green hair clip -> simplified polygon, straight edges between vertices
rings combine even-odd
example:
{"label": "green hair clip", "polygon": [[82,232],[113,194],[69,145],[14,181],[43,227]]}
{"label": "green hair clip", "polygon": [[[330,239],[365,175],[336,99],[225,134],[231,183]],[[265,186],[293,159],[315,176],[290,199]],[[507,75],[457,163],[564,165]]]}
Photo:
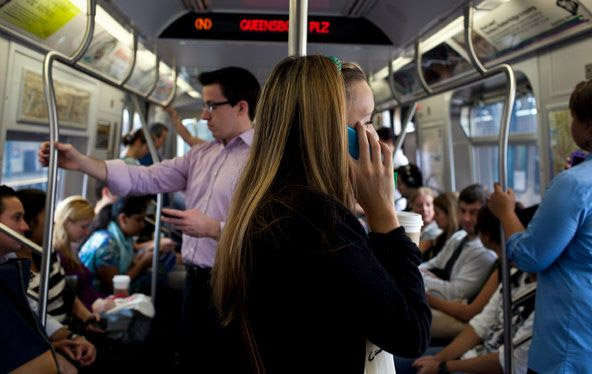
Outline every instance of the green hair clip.
{"label": "green hair clip", "polygon": [[334,63],[337,67],[340,72],[341,72],[343,63],[340,58],[333,56],[327,56],[329,60]]}

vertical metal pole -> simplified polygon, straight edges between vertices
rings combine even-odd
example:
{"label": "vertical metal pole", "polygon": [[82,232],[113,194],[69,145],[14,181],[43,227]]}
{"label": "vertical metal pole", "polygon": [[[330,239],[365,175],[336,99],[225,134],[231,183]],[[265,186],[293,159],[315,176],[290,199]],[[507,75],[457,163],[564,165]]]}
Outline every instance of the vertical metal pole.
{"label": "vertical metal pole", "polygon": [[59,134],[57,110],[55,92],[53,81],[53,61],[58,60],[67,63],[73,64],[83,56],[91,43],[94,30],[95,13],[96,5],[95,0],[87,0],[87,22],[84,36],[78,49],[74,52],[72,56],[67,57],[55,51],[51,51],[45,56],[43,68],[43,76],[44,92],[48,108],[50,144],[50,155],[48,169],[48,181],[47,196],[45,208],[45,213],[46,217],[44,230],[43,251],[40,273],[39,312],[40,323],[45,326],[46,322],[47,302],[48,298],[51,257],[53,250],[53,234],[54,224],[53,219],[55,211],[57,179],[57,172],[58,156],[55,144],[59,138]]}
{"label": "vertical metal pole", "polygon": [[[515,77],[512,67],[506,64],[502,64],[491,70],[499,70],[505,74],[507,81],[503,115],[500,127],[500,132],[498,140],[499,162],[499,173],[500,183],[503,189],[507,190],[507,156],[510,121],[515,99],[516,85]],[[505,373],[512,373],[512,356],[513,352],[512,343],[512,332],[511,309],[512,304],[510,280],[510,271],[506,251],[506,240],[504,231],[500,224],[501,240],[501,256],[503,299],[504,331],[504,369]],[[473,14],[473,9],[470,4],[465,10],[464,21],[467,50],[473,64],[479,73],[483,75],[490,72],[481,62],[476,54],[472,40]]]}
{"label": "vertical metal pole", "polygon": [[395,149],[393,154],[393,158],[394,156],[402,147],[402,145],[405,139],[407,131],[406,131],[409,123],[413,117],[416,111],[417,105],[416,103],[412,103],[410,107],[408,112],[402,122],[402,125],[401,132],[395,144]]}
{"label": "vertical metal pole", "polygon": [[307,53],[308,13],[308,0],[290,0],[289,13],[289,35],[288,44],[289,47],[288,56],[305,56]]}
{"label": "vertical metal pole", "polygon": [[[152,303],[155,304],[155,303],[158,269],[160,243],[160,237],[161,215],[163,194],[158,192],[157,196],[155,218],[154,244],[152,266],[151,289],[151,295]],[[142,115],[140,117],[141,123],[144,135],[152,158],[154,163],[160,162],[157,150],[155,146],[149,129]],[[139,113],[144,113],[142,112],[137,96],[132,97],[135,109]]]}

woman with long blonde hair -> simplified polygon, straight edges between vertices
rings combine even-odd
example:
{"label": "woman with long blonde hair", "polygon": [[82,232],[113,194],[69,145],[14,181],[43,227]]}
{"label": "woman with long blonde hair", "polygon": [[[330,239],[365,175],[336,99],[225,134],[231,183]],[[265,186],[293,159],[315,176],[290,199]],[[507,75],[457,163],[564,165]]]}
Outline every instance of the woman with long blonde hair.
{"label": "woman with long blonde hair", "polygon": [[54,247],[60,258],[61,263],[67,275],[75,275],[77,278],[77,296],[87,308],[95,312],[99,312],[110,309],[114,306],[113,302],[105,299],[101,298],[102,294],[98,292],[92,283],[92,276],[89,270],[80,260],[77,253],[77,248],[90,233],[90,226],[95,215],[93,206],[82,196],[75,195],[66,198],[57,205],[54,218]]}
{"label": "woman with long blonde hair", "polygon": [[[344,81],[336,64],[323,56],[288,57],[275,67],[265,86],[257,108],[254,139],[249,159],[233,197],[230,213],[220,240],[212,278],[214,301],[226,331],[240,333],[242,355],[221,364],[223,372],[320,372],[363,373],[366,339],[398,356],[415,357],[422,353],[429,340],[430,315],[419,270],[420,253],[399,225],[394,210],[392,157],[387,146],[378,142],[360,123],[356,123],[360,153],[359,160],[354,160],[347,154]],[[352,213],[355,199],[366,212],[371,232],[368,236]]]}

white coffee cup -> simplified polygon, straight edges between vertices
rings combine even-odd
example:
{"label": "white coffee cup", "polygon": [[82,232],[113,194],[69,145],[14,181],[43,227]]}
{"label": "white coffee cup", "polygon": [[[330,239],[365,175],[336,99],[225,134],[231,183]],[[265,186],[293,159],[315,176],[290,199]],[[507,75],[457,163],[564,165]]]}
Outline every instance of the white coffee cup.
{"label": "white coffee cup", "polygon": [[115,275],[113,278],[113,283],[114,295],[121,296],[129,296],[129,287],[131,280],[130,276],[126,275]]}
{"label": "white coffee cup", "polygon": [[421,230],[423,224],[422,215],[410,212],[397,212],[397,217],[400,224],[404,229],[407,236],[417,245],[419,245]]}

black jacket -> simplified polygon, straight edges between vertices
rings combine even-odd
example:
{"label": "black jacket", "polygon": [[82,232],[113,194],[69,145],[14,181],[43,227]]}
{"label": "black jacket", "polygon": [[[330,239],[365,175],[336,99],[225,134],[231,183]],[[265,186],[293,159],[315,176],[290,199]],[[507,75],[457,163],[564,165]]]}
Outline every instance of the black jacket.
{"label": "black jacket", "polygon": [[45,333],[38,322],[37,316],[34,315],[27,300],[26,291],[29,280],[30,270],[30,261],[14,259],[0,264],[0,342],[2,342],[2,349],[0,349],[0,373],[12,371],[49,350],[51,346]]}
{"label": "black jacket", "polygon": [[[358,221],[345,207],[324,195],[299,188],[284,188],[265,203],[248,231],[245,244],[251,248],[251,273],[249,274],[247,312],[267,373],[363,373],[366,339],[387,351],[402,357],[419,357],[428,346],[431,316],[426,300],[422,278],[417,267],[420,262],[420,252],[401,227],[386,234],[366,233]],[[252,367],[248,362],[250,358],[243,349],[242,360],[234,372],[248,372]]]}

